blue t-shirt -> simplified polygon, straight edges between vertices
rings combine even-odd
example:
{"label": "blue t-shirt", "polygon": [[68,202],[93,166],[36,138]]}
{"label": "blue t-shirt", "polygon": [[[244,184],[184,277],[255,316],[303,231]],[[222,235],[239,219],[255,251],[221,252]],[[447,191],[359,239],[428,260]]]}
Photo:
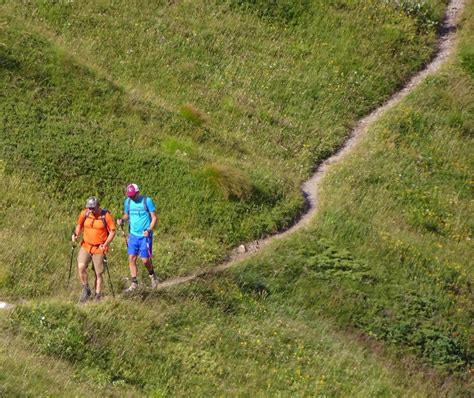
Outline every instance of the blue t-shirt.
{"label": "blue t-shirt", "polygon": [[145,197],[141,196],[136,202],[130,198],[126,198],[124,202],[124,213],[129,215],[130,234],[137,236],[143,236],[143,232],[149,228],[151,220],[150,212],[156,212],[156,207],[151,198],[147,197],[146,198],[146,204],[148,211],[145,210],[144,201]]}

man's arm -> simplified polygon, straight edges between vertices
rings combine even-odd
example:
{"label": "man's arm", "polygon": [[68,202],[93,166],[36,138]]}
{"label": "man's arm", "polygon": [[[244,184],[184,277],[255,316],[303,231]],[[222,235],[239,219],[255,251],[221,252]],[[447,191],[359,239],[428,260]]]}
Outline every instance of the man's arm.
{"label": "man's arm", "polygon": [[114,239],[116,232],[115,230],[110,230],[108,236],[106,240],[103,244],[99,246],[102,249],[107,249],[109,246],[112,240]]}
{"label": "man's arm", "polygon": [[148,229],[152,231],[154,228],[157,222],[157,216],[155,211],[151,212],[150,211],[151,220],[150,225]]}
{"label": "man's arm", "polygon": [[129,219],[129,215],[125,213],[124,213],[121,218],[117,219],[117,224],[122,225],[123,223],[128,221]]}
{"label": "man's arm", "polygon": [[76,242],[77,239],[82,231],[82,229],[81,225],[77,224],[75,227],[74,232],[72,236],[72,242]]}
{"label": "man's arm", "polygon": [[153,212],[150,212],[151,220],[150,224],[147,230],[143,233],[145,237],[147,237],[152,233],[155,226],[157,222],[157,216],[155,211],[151,211]]}

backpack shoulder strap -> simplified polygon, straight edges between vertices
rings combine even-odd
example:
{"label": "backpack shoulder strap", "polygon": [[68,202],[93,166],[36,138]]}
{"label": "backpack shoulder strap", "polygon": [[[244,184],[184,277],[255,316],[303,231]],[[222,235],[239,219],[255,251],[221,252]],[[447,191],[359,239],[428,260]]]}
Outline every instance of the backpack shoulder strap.
{"label": "backpack shoulder strap", "polygon": [[109,213],[107,209],[102,209],[100,218],[101,218],[105,228],[107,231],[108,233],[109,231],[109,230],[106,220],[106,214]]}
{"label": "backpack shoulder strap", "polygon": [[147,203],[148,197],[144,196],[143,199],[143,204],[145,212],[148,212],[149,213],[148,207]]}
{"label": "backpack shoulder strap", "polygon": [[129,198],[128,197],[125,201],[124,210],[125,214],[130,215],[130,205],[131,199]]}
{"label": "backpack shoulder strap", "polygon": [[87,211],[85,211],[83,219],[81,225],[80,225],[82,229],[84,227],[85,221],[89,216],[91,212],[90,209],[84,209]]}

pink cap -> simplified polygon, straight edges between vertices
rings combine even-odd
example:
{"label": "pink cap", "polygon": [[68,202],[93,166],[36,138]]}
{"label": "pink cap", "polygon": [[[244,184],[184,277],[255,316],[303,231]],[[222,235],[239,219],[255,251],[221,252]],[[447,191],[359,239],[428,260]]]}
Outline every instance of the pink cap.
{"label": "pink cap", "polygon": [[133,197],[139,192],[139,188],[137,184],[129,184],[127,187],[127,196],[129,197]]}

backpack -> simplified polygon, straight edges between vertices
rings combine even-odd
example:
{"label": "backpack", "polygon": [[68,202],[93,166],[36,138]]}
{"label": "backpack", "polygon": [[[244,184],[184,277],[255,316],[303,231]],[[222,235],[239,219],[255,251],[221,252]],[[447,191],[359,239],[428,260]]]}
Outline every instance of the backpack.
{"label": "backpack", "polygon": [[[129,198],[127,198],[125,202],[125,212],[129,217],[130,215],[130,205],[131,199]],[[148,209],[147,203],[148,197],[144,196],[143,197],[143,205],[144,211],[148,213],[150,216],[150,212]]]}
{"label": "backpack", "polygon": [[[108,233],[110,232],[106,222],[106,214],[110,212],[106,209],[101,209],[101,213],[100,218],[102,221],[107,232]],[[85,215],[84,214],[84,219],[81,225],[81,228],[83,228],[85,223],[85,220],[89,217],[92,212],[92,210],[91,209],[87,209]],[[93,219],[92,223],[92,227],[95,220],[95,219]]]}

